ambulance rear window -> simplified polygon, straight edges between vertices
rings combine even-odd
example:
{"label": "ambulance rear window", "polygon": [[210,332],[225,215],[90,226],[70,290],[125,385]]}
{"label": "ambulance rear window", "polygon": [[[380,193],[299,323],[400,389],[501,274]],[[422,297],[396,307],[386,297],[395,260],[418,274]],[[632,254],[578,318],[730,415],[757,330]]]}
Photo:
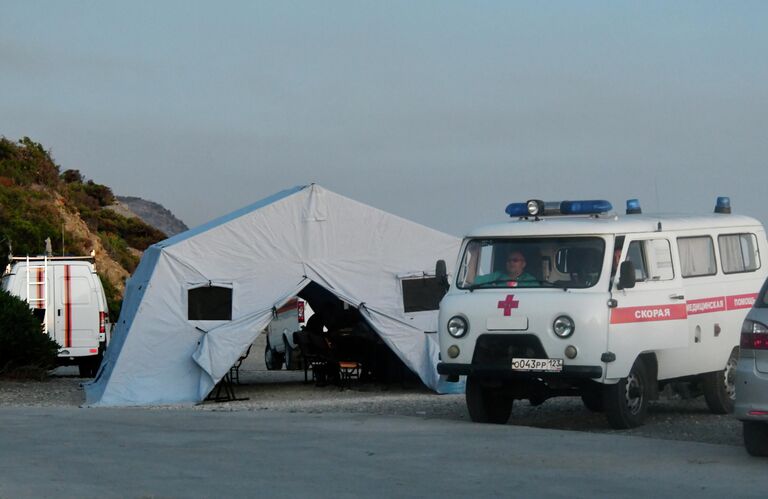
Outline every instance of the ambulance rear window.
{"label": "ambulance rear window", "polygon": [[760,267],[759,254],[755,234],[743,233],[737,234],[719,235],[718,243],[723,271],[725,274],[734,273],[751,272],[756,270]]}

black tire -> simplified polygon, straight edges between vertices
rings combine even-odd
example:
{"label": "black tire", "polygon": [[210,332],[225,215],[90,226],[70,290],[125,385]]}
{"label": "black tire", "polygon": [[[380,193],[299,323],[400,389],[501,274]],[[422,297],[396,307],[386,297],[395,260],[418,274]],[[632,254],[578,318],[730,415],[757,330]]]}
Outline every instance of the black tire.
{"label": "black tire", "polygon": [[650,381],[647,370],[642,360],[637,358],[627,378],[622,378],[618,383],[611,385],[605,385],[603,389],[603,402],[606,416],[611,427],[615,429],[628,429],[642,425],[647,415]]}
{"label": "black tire", "polygon": [[748,453],[753,456],[760,457],[768,457],[768,423],[757,421],[743,421],[743,437],[745,446]]}
{"label": "black tire", "polygon": [[268,370],[281,370],[283,362],[282,355],[274,351],[267,342],[265,349],[265,365]]}
{"label": "black tire", "polygon": [[735,374],[738,357],[738,352],[735,348],[731,354],[724,370],[708,373],[701,375],[702,387],[706,403],[710,411],[715,414],[728,414],[733,412],[735,401]]}
{"label": "black tire", "polygon": [[284,346],[284,359],[286,370],[293,370],[298,369],[299,366],[297,362],[295,349],[292,347],[286,337],[283,338]]}
{"label": "black tire", "polygon": [[468,376],[466,383],[466,402],[470,417],[473,422],[497,424],[506,424],[510,417],[512,409],[513,401],[512,397],[497,389],[483,385],[482,381],[472,376]]}
{"label": "black tire", "polygon": [[84,378],[93,378],[96,374],[100,365],[101,359],[101,355],[96,356],[84,358],[79,361],[78,364],[79,377]]}
{"label": "black tire", "polygon": [[593,412],[599,413],[604,412],[604,404],[602,386],[596,386],[583,389],[581,396],[582,402],[587,409]]}

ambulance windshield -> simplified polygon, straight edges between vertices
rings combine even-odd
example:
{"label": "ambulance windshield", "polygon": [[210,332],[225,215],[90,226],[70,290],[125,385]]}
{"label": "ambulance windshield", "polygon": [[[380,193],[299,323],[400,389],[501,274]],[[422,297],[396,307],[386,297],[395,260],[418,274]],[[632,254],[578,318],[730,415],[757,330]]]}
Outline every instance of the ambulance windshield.
{"label": "ambulance windshield", "polygon": [[605,261],[605,241],[597,237],[545,237],[543,238],[502,238],[472,239],[467,243],[457,275],[457,286],[462,289],[521,287],[542,288],[588,288],[593,286],[599,281]]}

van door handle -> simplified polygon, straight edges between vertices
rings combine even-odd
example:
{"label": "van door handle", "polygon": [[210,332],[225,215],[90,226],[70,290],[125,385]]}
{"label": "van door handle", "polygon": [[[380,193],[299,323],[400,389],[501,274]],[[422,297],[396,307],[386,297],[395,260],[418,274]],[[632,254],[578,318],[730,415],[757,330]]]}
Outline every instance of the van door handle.
{"label": "van door handle", "polygon": [[57,314],[60,318],[62,310],[61,309],[57,309]]}
{"label": "van door handle", "polygon": [[670,299],[675,300],[682,300],[684,299],[684,295],[680,294],[673,294],[669,296]]}

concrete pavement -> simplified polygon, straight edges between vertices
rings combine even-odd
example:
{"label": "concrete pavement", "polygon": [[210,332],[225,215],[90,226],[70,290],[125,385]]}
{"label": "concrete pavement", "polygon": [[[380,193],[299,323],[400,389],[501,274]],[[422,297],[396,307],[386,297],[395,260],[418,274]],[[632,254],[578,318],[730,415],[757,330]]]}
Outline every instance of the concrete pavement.
{"label": "concrete pavement", "polygon": [[750,458],[741,447],[518,427],[485,425],[423,418],[322,413],[306,414],[271,411],[242,412],[144,409],[1,408],[0,413],[0,498],[247,497],[626,497],[766,497],[768,493],[768,460]]}

